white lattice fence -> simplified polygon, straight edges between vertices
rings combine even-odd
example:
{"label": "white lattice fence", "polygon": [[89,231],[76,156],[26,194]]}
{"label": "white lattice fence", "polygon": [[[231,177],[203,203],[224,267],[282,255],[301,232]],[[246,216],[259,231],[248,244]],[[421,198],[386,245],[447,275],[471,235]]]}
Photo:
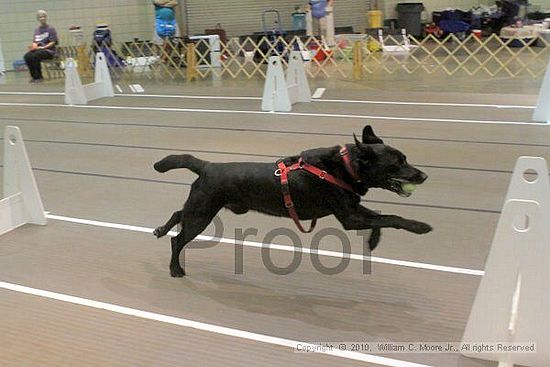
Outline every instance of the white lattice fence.
{"label": "white lattice fence", "polygon": [[[420,40],[411,37],[407,40],[394,36],[388,36],[380,40],[366,35],[340,35],[335,46],[330,48],[321,39],[313,37],[306,38],[262,37],[257,38],[231,39],[218,50],[212,50],[208,40],[202,39],[195,43],[193,54],[197,65],[196,75],[200,78],[207,78],[213,75],[228,78],[265,78],[267,61],[270,56],[279,55],[285,64],[290,51],[296,50],[300,51],[306,63],[306,72],[312,78],[334,78],[353,79],[358,75],[373,74],[417,73],[473,76],[480,75],[513,77],[527,75],[535,78],[543,75],[550,56],[550,44],[542,38],[526,41],[522,39],[502,39],[496,34],[481,40],[471,35],[462,40],[452,34],[444,39],[438,39],[431,35]],[[109,67],[114,77],[129,78],[143,75],[149,78],[172,80],[187,78],[188,44],[180,38],[159,46],[147,41],[131,41],[108,46]],[[90,48],[90,54],[106,46],[94,45]]]}

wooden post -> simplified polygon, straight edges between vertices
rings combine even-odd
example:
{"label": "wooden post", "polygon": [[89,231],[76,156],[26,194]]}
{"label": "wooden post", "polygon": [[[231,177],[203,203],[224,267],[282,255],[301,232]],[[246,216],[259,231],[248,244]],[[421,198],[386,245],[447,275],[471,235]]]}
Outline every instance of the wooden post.
{"label": "wooden post", "polygon": [[355,43],[354,41],[353,52],[353,79],[356,80],[361,80],[363,77],[363,60],[362,45],[361,41],[356,41]]}
{"label": "wooden post", "polygon": [[188,43],[187,46],[187,53],[186,57],[187,63],[187,71],[186,78],[187,76],[187,81],[190,81],[198,78],[197,61],[195,49],[195,44],[193,43]]}
{"label": "wooden post", "polygon": [[87,77],[91,76],[91,70],[89,57],[87,52],[86,43],[76,46],[76,50],[77,54],[76,56],[78,67],[79,74],[82,76]]}

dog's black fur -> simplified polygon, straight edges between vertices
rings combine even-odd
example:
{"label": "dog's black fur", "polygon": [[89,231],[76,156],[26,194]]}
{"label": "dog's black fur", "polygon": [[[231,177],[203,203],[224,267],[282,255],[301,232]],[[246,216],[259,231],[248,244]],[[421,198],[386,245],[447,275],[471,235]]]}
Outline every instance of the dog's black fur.
{"label": "dog's black fur", "polygon": [[[360,195],[365,195],[369,188],[380,188],[392,191],[402,196],[411,195],[401,188],[403,184],[422,184],[427,178],[426,174],[407,163],[406,158],[401,152],[385,144],[375,135],[370,126],[365,126],[361,143],[355,137],[355,143],[346,145],[349,152],[353,168],[360,175],[361,181],[354,180],[346,170],[338,146],[308,150],[299,155],[283,159],[287,166],[297,162],[300,157],[306,162],[315,166],[352,185],[357,195],[322,180],[303,170],[295,171],[289,174],[289,183],[292,196],[299,218],[305,220],[324,217],[332,214],[340,221],[346,230],[373,229],[368,243],[372,251],[380,240],[380,229],[387,227],[406,230],[418,234],[428,233],[433,229],[427,224],[393,215],[381,215],[360,205]],[[221,208],[225,207],[237,214],[243,214],[250,210],[281,217],[290,217],[283,201],[280,179],[274,173],[277,168],[276,163],[210,163],[196,158],[191,155],[169,155],[153,165],[156,171],[163,172],[178,168],[187,168],[200,176],[193,184],[190,194],[182,210],[175,212],[167,223],[155,229],[154,234],[159,238],[165,235],[178,223],[182,224],[182,231],[171,240],[172,253],[170,269],[172,277],[180,277],[186,275],[179,262],[180,253],[184,246],[204,230]]]}

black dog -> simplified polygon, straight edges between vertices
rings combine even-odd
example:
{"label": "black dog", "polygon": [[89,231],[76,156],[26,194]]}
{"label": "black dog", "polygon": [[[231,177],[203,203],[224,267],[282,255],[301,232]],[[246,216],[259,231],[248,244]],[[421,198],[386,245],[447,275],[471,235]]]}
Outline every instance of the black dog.
{"label": "black dog", "polygon": [[[418,234],[428,233],[433,229],[427,224],[393,215],[381,215],[360,205],[360,196],[365,195],[369,188],[380,188],[392,191],[402,196],[410,196],[410,186],[423,183],[427,178],[426,174],[407,163],[406,158],[401,152],[385,144],[373,132],[371,126],[365,126],[361,143],[355,137],[355,144],[346,145],[349,158],[346,163],[342,158],[341,147],[321,148],[304,151],[300,156],[287,157],[281,161],[288,166],[302,160],[309,165],[317,167],[350,187],[346,190],[303,170],[297,170],[288,174],[289,186],[297,215],[302,220],[315,219],[333,214],[342,224],[346,230],[373,229],[368,243],[372,251],[380,240],[380,229],[387,227],[406,230]],[[179,255],[184,246],[192,240],[206,228],[221,208],[226,208],[237,214],[243,214],[250,210],[281,217],[291,217],[283,199],[280,179],[277,174],[278,165],[274,163],[211,163],[186,154],[168,156],[153,165],[156,171],[163,172],[178,168],[187,168],[200,176],[193,184],[190,194],[182,210],[174,213],[167,223],[155,229],[154,235],[159,238],[165,235],[178,223],[182,224],[182,231],[171,240],[172,253],[170,268],[172,277],[183,277],[185,273],[180,264]]]}

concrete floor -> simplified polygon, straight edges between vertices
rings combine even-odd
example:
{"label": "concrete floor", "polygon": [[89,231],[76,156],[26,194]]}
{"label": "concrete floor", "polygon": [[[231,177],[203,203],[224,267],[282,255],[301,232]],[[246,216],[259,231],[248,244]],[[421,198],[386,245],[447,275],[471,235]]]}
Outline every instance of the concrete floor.
{"label": "concrete floor", "polygon": [[[431,223],[435,231],[422,237],[398,230],[385,230],[375,257],[477,270],[483,270],[515,161],[521,154],[550,158],[550,130],[544,125],[529,123],[533,109],[517,107],[535,105],[537,81],[525,81],[515,94],[500,88],[504,80],[471,83],[492,94],[462,93],[468,85],[446,90],[438,80],[420,86],[409,81],[378,80],[368,86],[346,82],[315,82],[328,89],[320,102],[295,105],[293,112],[301,115],[261,114],[259,100],[196,99],[123,96],[95,101],[88,107],[64,107],[62,95],[0,94],[0,124],[20,126],[46,210],[55,215],[152,228],[164,222],[185,200],[194,174],[183,170],[160,175],[151,168],[153,162],[172,152],[189,152],[209,161],[272,161],[308,148],[348,143],[368,122],[387,143],[405,152],[409,160],[431,176],[413,196],[406,199],[376,189],[364,197],[367,207]],[[343,273],[331,276],[319,274],[306,255],[297,271],[283,277],[271,273],[262,265],[260,249],[244,247],[243,274],[234,274],[234,246],[228,244],[186,251],[187,278],[174,280],[168,274],[169,239],[156,240],[151,234],[50,219],[47,227],[25,226],[0,237],[0,281],[189,320],[275,337],[306,342],[326,341],[369,342],[460,341],[480,278],[476,276],[373,262],[371,275],[363,275],[361,261],[352,261]],[[0,321],[4,331],[0,336],[0,358],[5,366],[173,366],[177,365],[208,366],[283,366],[383,366],[325,355],[296,353],[290,348],[140,318],[7,290],[0,289]],[[261,96],[261,83],[221,81],[179,85],[142,82],[148,94],[236,96]],[[222,210],[223,237],[234,238],[236,228],[258,228],[258,234],[249,240],[259,241],[275,227],[294,229],[292,221],[251,213],[241,217]],[[496,364],[449,354],[390,354],[383,357],[435,366],[456,367],[492,366]],[[334,99],[515,105],[511,108],[327,102]],[[35,87],[23,84],[15,78],[0,87],[0,91],[62,92],[61,82],[49,82]],[[290,263],[293,253],[275,250],[272,260],[281,265]],[[361,254],[361,238],[349,232],[352,253]],[[322,241],[322,249],[342,251],[342,245],[332,239]],[[319,228],[342,228],[333,217],[320,220]],[[313,236],[299,235],[306,248]],[[322,258],[326,266],[336,265],[336,259]],[[285,244],[282,236],[274,242]]]}

